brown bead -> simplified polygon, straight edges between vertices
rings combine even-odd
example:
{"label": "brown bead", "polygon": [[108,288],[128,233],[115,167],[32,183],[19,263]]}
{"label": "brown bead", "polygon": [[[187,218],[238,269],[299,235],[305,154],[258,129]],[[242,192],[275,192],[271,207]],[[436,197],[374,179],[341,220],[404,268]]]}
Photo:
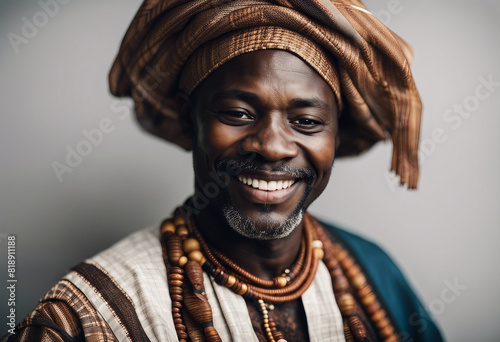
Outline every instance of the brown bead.
{"label": "brown bead", "polygon": [[183,322],[184,321],[180,318],[174,318],[174,324],[178,325],[176,324],[182,324]]}
{"label": "brown bead", "polygon": [[340,249],[336,255],[336,259],[340,262],[342,262],[348,255],[347,251],[343,249]]}
{"label": "brown bead", "polygon": [[176,325],[175,323],[175,327],[176,331],[184,331],[186,330],[186,326],[185,325],[181,323],[177,323]]}
{"label": "brown bead", "polygon": [[182,303],[177,301],[172,301],[172,307],[177,308],[182,308]]}
{"label": "brown bead", "polygon": [[277,341],[282,340],[280,339],[284,339],[284,335],[280,332],[279,331],[275,331],[273,334],[274,339]]}
{"label": "brown bead", "polygon": [[376,327],[379,329],[382,329],[390,325],[390,321],[386,318],[383,318],[383,319],[379,321],[376,323]]}
{"label": "brown bead", "polygon": [[179,267],[174,266],[169,268],[169,273],[171,274],[175,273],[182,274],[184,273],[184,270],[183,269]]}
{"label": "brown bead", "polygon": [[315,248],[313,249],[314,257],[319,260],[323,259],[324,255],[324,253],[323,249],[317,248]]}
{"label": "brown bead", "polygon": [[170,296],[172,300],[178,301],[181,302],[183,301],[183,296],[178,294],[171,294],[171,296]]}
{"label": "brown bead", "polygon": [[177,331],[177,334],[180,340],[178,341],[183,340],[187,341],[188,336],[186,332],[184,331]]}
{"label": "brown bead", "polygon": [[182,288],[178,286],[173,286],[169,288],[169,290],[171,294],[175,294],[179,295],[182,294]]}
{"label": "brown bead", "polygon": [[183,243],[183,248],[185,253],[188,254],[192,251],[196,250],[200,250],[200,243],[194,238],[187,238]]}
{"label": "brown bead", "polygon": [[236,281],[235,283],[231,288],[234,292],[239,293],[240,289],[241,291],[242,283],[237,280]]}
{"label": "brown bead", "polygon": [[339,276],[344,276],[342,269],[339,267],[337,267],[333,269],[330,273],[330,275],[334,278],[341,277]]}
{"label": "brown bead", "polygon": [[338,261],[336,259],[333,258],[325,260],[325,264],[330,271],[336,266],[338,265]]}
{"label": "brown bead", "polygon": [[285,277],[281,277],[281,276],[273,279],[273,280],[275,287],[283,288],[284,287],[287,285],[287,281]]}
{"label": "brown bead", "polygon": [[361,270],[359,266],[355,265],[354,265],[348,269],[346,273],[347,277],[350,277],[348,278],[352,279],[359,274],[360,274]]}
{"label": "brown bead", "polygon": [[169,259],[172,263],[177,264],[177,263],[179,259],[183,254],[181,238],[177,235],[173,235],[168,239],[167,243],[167,247]]}
{"label": "brown bead", "polygon": [[185,256],[181,256],[178,261],[178,264],[180,267],[184,267],[187,262],[188,262],[188,258]]}
{"label": "brown bead", "polygon": [[176,226],[176,234],[182,238],[183,240],[189,235],[189,231],[187,226],[184,224],[182,225]]}
{"label": "brown bead", "polygon": [[186,274],[189,280],[193,286],[196,290],[200,291],[203,289],[204,285],[203,271],[199,263],[191,260],[186,263],[185,267],[186,271]]}
{"label": "brown bead", "polygon": [[201,325],[205,325],[212,321],[212,313],[210,305],[207,299],[203,295],[196,293],[189,293],[184,296],[184,303],[187,309],[195,322]]}
{"label": "brown bead", "polygon": [[165,236],[173,235],[175,232],[175,227],[171,220],[165,220],[161,225],[161,230],[160,228],[161,235],[167,235]]}
{"label": "brown bead", "polygon": [[174,214],[174,217],[173,222],[176,227],[179,225],[184,224],[186,223],[184,218],[179,210],[176,210]]}
{"label": "brown bead", "polygon": [[200,262],[203,257],[203,255],[201,251],[196,250],[191,252],[188,255],[188,259],[191,260],[195,261]]}
{"label": "brown bead", "polygon": [[365,276],[361,273],[359,273],[353,277],[351,281],[354,288],[358,290],[359,290],[365,286],[366,282],[367,282]]}
{"label": "brown bead", "polygon": [[386,317],[386,314],[384,310],[377,310],[371,317],[372,321],[376,323]]}
{"label": "brown bead", "polygon": [[380,334],[383,338],[387,338],[394,334],[394,330],[393,326],[389,325],[384,328],[380,330]]}
{"label": "brown bead", "polygon": [[371,315],[375,313],[381,308],[380,303],[376,302],[374,302],[374,303],[366,307],[366,309],[367,313]]}
{"label": "brown bead", "polygon": [[366,329],[361,321],[358,317],[354,316],[353,316],[348,319],[348,323],[352,333],[355,338],[355,339],[360,340],[366,338],[367,338],[367,333]]}
{"label": "brown bead", "polygon": [[226,285],[226,286],[230,288],[231,287],[233,286],[236,281],[236,279],[233,275],[229,275],[228,278]]}
{"label": "brown bead", "polygon": [[219,335],[213,326],[208,326],[210,327],[205,327],[204,330],[205,336],[208,342],[222,342],[222,341]]}
{"label": "brown bead", "polygon": [[225,274],[222,274],[222,276],[220,280],[220,284],[225,286],[227,284],[229,276],[227,273],[223,273]]}
{"label": "brown bead", "polygon": [[354,261],[351,257],[347,256],[344,260],[341,261],[342,267],[347,270],[349,269],[354,265]]}
{"label": "brown bead", "polygon": [[372,293],[369,294],[361,299],[363,305],[367,306],[375,302],[376,298],[374,294]]}
{"label": "brown bead", "polygon": [[393,335],[389,337],[385,339],[384,338],[384,342],[398,342],[399,340],[397,336]]}
{"label": "brown bead", "polygon": [[182,280],[184,279],[184,275],[183,274],[175,273],[170,273],[168,276],[169,280]]}
{"label": "brown bead", "polygon": [[245,295],[247,292],[248,288],[246,284],[242,283],[241,286],[241,288],[237,293],[241,295]]}
{"label": "brown bead", "polygon": [[347,342],[355,342],[354,338],[350,329],[348,325],[347,321],[344,321],[344,333],[346,341]]}
{"label": "brown bead", "polygon": [[183,317],[182,316],[180,312],[174,312],[172,315],[174,319],[179,318]]}
{"label": "brown bead", "polygon": [[347,279],[343,276],[339,277],[337,277],[334,281],[333,287],[335,292],[341,292],[346,291],[349,287],[349,283]]}
{"label": "brown bead", "polygon": [[342,314],[348,316],[354,314],[356,310],[356,304],[355,300],[351,294],[349,293],[345,293],[340,296],[338,300],[338,304]]}
{"label": "brown bead", "polygon": [[367,285],[363,287],[358,291],[358,296],[362,298],[372,293],[372,288],[368,285]]}
{"label": "brown bead", "polygon": [[220,282],[223,278],[224,272],[222,270],[218,269],[216,269],[216,271],[212,274],[216,282]]}
{"label": "brown bead", "polygon": [[170,286],[176,286],[181,287],[183,283],[183,281],[179,280],[169,280],[168,282]]}
{"label": "brown bead", "polygon": [[187,331],[191,342],[206,342],[203,331],[203,327],[200,326],[195,323],[189,314],[185,314],[185,324],[187,327]]}
{"label": "brown bead", "polygon": [[180,313],[180,308],[177,307],[173,307],[172,309],[173,313]]}

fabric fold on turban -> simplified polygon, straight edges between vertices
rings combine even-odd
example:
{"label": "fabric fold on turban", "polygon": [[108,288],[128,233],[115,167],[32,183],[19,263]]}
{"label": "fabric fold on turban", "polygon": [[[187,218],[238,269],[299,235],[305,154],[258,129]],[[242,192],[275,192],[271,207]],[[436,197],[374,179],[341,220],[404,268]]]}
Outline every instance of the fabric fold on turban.
{"label": "fabric fold on turban", "polygon": [[[339,122],[339,132],[336,157],[359,155],[381,140],[392,139],[393,149],[391,168],[409,188],[416,188],[418,181],[418,148],[422,105],[410,69],[412,51],[408,44],[379,21],[358,0],[273,0],[263,1],[241,0],[145,0],[127,31],[109,75],[111,93],[117,96],[129,96],[134,99],[136,116],[146,129],[186,149],[191,149],[190,142],[181,132],[176,98],[180,92],[190,94],[208,75],[230,59],[247,52],[266,49],[277,49],[289,51],[297,55],[314,68],[332,88],[342,113]],[[147,122],[161,125],[161,132],[156,131]]]}

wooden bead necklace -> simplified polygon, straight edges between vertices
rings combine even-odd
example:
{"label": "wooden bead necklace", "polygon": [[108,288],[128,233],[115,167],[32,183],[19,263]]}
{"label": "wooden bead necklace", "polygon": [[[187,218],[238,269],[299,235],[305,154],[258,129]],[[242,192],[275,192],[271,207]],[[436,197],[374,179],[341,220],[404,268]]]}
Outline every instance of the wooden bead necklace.
{"label": "wooden bead necklace", "polygon": [[218,342],[222,340],[213,325],[212,311],[205,292],[203,270],[219,284],[246,298],[257,302],[263,317],[263,330],[269,342],[286,342],[282,333],[278,331],[275,322],[269,315],[269,309],[275,303],[280,303],[296,300],[308,289],[314,279],[320,259],[324,261],[331,275],[335,298],[342,314],[346,341],[373,341],[377,340],[371,328],[373,325],[379,338],[386,342],[398,341],[395,330],[360,268],[342,245],[329,239],[320,224],[309,214],[304,215],[304,231],[297,260],[293,266],[281,275],[270,280],[259,278],[243,269],[221,253],[208,245],[197,228],[193,219],[186,221],[178,208],[173,218],[164,220],[160,227],[162,249],[167,272],[170,296],[172,301],[172,315],[179,342],[196,341]]}

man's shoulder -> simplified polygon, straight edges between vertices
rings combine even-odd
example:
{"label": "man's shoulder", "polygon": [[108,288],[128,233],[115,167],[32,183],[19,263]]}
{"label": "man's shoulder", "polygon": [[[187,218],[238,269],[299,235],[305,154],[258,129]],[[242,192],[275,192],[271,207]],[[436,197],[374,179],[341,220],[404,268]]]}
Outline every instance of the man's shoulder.
{"label": "man's shoulder", "polygon": [[391,257],[386,253],[384,249],[374,242],[366,238],[356,234],[350,231],[332,224],[320,221],[322,225],[352,253],[359,263],[363,264],[368,263],[371,267],[375,266],[379,267],[391,265],[397,268]]}
{"label": "man's shoulder", "polygon": [[155,227],[149,227],[137,231],[125,237],[106,249],[93,256],[89,260],[116,259],[120,261],[126,261],[143,262],[149,260],[151,256],[157,254],[161,247],[159,237],[159,229]]}
{"label": "man's shoulder", "polygon": [[134,293],[137,287],[145,286],[144,284],[164,285],[166,282],[166,271],[163,259],[162,249],[160,241],[159,229],[155,227],[149,227],[133,233],[92,257],[87,259],[82,263],[73,268],[64,278],[74,282],[83,275],[84,270],[92,269],[93,273],[101,273],[118,285],[127,293]]}
{"label": "man's shoulder", "polygon": [[389,315],[400,331],[399,337],[401,341],[441,341],[442,339],[436,326],[407,281],[403,273],[390,256],[377,244],[363,237],[331,224],[321,221],[322,225],[341,243],[347,248],[363,270],[379,299],[387,309]]}
{"label": "man's shoulder", "polygon": [[[63,279],[69,281],[83,294],[109,325],[117,337],[129,334],[135,334],[132,340],[137,341],[147,340],[145,336],[155,336],[160,340],[171,340],[175,333],[173,321],[158,318],[169,317],[171,304],[168,287],[166,268],[164,263],[159,231],[159,227],[151,227],[136,232],[119,241],[107,249],[86,260],[72,269]],[[121,322],[128,322],[124,326]]]}

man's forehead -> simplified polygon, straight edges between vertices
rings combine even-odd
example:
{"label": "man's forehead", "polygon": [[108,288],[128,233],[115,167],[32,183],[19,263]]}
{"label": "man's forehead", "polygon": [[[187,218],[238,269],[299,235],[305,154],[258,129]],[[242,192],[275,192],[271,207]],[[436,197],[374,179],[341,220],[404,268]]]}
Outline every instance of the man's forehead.
{"label": "man's forehead", "polygon": [[[262,100],[259,95],[252,92],[233,88],[234,89],[220,90],[215,92],[211,94],[209,101],[210,103],[226,99],[234,99],[243,101],[249,103],[260,103]],[[310,95],[312,96],[305,96],[292,98],[288,100],[288,107],[293,108],[298,108],[313,107],[326,110],[330,110],[333,108],[329,103],[318,96]]]}
{"label": "man's forehead", "polygon": [[205,89],[203,95],[209,102],[226,99],[237,99],[248,102],[255,103],[261,101],[263,96],[272,92],[278,93],[282,96],[288,95],[287,100],[294,106],[305,106],[306,102],[317,108],[329,108],[333,106],[327,103],[333,95],[331,88],[318,73],[300,58],[289,52],[276,50],[270,51],[257,51],[236,57],[211,74],[200,86]]}

